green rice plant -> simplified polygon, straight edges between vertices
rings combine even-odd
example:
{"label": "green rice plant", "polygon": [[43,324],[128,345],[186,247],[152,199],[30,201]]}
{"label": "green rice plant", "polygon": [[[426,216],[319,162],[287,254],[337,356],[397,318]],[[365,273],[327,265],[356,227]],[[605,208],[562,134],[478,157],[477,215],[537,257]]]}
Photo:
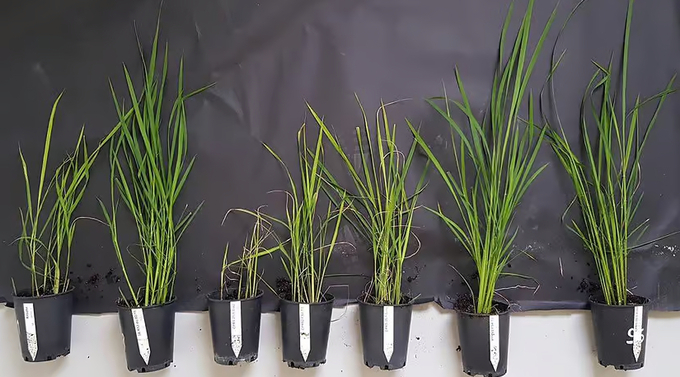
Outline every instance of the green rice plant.
{"label": "green rice plant", "polygon": [[[269,255],[279,247],[267,248],[264,245],[265,241],[273,234],[271,224],[266,222],[258,209],[255,213],[257,214],[251,233],[246,238],[246,242],[243,247],[243,251],[239,259],[235,261],[229,262],[228,259],[229,244],[225,249],[222,262],[222,266],[220,278],[220,299],[224,300],[228,288],[235,288],[235,300],[242,300],[256,297],[258,293],[261,276],[260,270],[258,266],[259,258],[264,255]],[[236,287],[232,287],[229,283],[234,280],[238,280]],[[238,278],[231,278],[230,275],[234,275]],[[233,271],[235,265],[237,270]]]}
{"label": "green rice plant", "polygon": [[30,294],[35,297],[54,294],[64,293],[70,289],[69,273],[71,252],[78,218],[74,218],[74,213],[82,199],[90,177],[90,171],[101,149],[113,136],[117,130],[118,126],[100,142],[96,149],[89,153],[83,127],[79,134],[73,153],[58,165],[53,176],[49,178],[47,173],[55,115],[63,93],[58,96],[53,105],[49,120],[45,139],[37,192],[32,193],[28,167],[21,148],[18,148],[24,177],[27,206],[25,210],[20,210],[22,228],[21,235],[17,240],[19,255],[22,265],[29,270],[31,277],[31,287]]}
{"label": "green rice plant", "polygon": [[[159,24],[157,24],[150,59],[147,65],[142,54],[144,69],[144,84],[139,96],[125,65],[124,72],[131,104],[131,115],[127,117],[111,84],[111,92],[120,121],[120,129],[112,143],[109,156],[111,171],[110,187],[111,191],[111,207],[109,211],[101,200],[101,207],[112,238],[114,249],[127,284],[130,300],[121,292],[122,299],[128,306],[139,307],[165,304],[174,298],[174,287],[177,268],[177,246],[181,237],[194,218],[201,205],[194,211],[183,210],[176,218],[175,205],[194,164],[195,158],[187,159],[187,123],[185,105],[186,100],[208,88],[208,86],[187,94],[183,90],[183,58],[180,62],[177,93],[166,123],[163,118],[163,105],[168,66],[168,46],[166,42],[160,76],[157,71]],[[118,211],[116,192],[131,214],[137,228],[139,257],[130,252],[142,271],[145,281],[143,286],[135,289],[130,279],[119,241],[117,221]]]}
{"label": "green rice plant", "polygon": [[[428,99],[428,103],[449,123],[451,130],[453,157],[456,169],[452,173],[445,168],[412,124],[409,125],[417,141],[443,179],[462,217],[459,222],[444,214],[441,207],[429,210],[441,218],[470,254],[476,266],[479,278],[478,295],[472,298],[474,309],[477,313],[488,314],[495,310],[493,301],[497,279],[502,275],[521,276],[502,272],[512,254],[512,245],[518,230],[512,230],[512,223],[516,209],[529,186],[546,166],[533,169],[536,158],[545,135],[545,127],[541,131],[534,118],[534,95],[528,94],[528,119],[520,119],[520,111],[527,92],[527,87],[538,57],[556,14],[556,8],[545,25],[533,53],[529,56],[529,40],[534,0],[530,0],[508,57],[504,64],[506,36],[513,11],[511,4],[501,32],[498,61],[492,85],[490,105],[481,121],[475,118],[477,111],[472,107],[457,68],[455,75],[462,101],[451,100],[445,93],[443,98]],[[450,102],[465,115],[468,125],[466,131],[452,116]],[[444,108],[437,104],[436,100],[444,100]]]}
{"label": "green rice plant", "polygon": [[346,208],[346,197],[341,197],[338,207],[330,200],[324,212],[318,211],[324,184],[322,169],[324,152],[323,147],[323,133],[319,132],[314,149],[308,147],[306,135],[306,126],[304,123],[297,133],[298,164],[300,171],[300,183],[296,182],[287,166],[280,157],[267,144],[263,145],[283,167],[290,185],[289,190],[284,192],[286,196],[286,215],[277,217],[269,214],[242,209],[233,210],[249,214],[267,223],[283,228],[285,237],[273,233],[277,247],[255,254],[258,256],[265,255],[277,250],[281,252],[281,260],[286,274],[291,283],[290,296],[282,297],[299,303],[312,303],[321,302],[324,298],[323,285],[329,262],[336,245],[342,218]]}
{"label": "green rice plant", "polygon": [[[666,97],[673,92],[674,76],[663,91],[643,101],[638,94],[632,107],[628,107],[628,59],[630,47],[630,35],[634,0],[629,0],[624,35],[620,77],[621,92],[617,95],[612,83],[615,79],[611,60],[607,67],[595,63],[596,69],[581,100],[579,121],[582,140],[576,146],[571,146],[561,124],[558,130],[552,127],[546,137],[570,179],[575,191],[575,198],[564,212],[563,221],[575,203],[580,209],[582,224],[573,219],[566,226],[581,239],[585,248],[593,254],[605,302],[609,305],[626,305],[628,296],[628,256],[632,248],[630,240],[634,237],[638,239],[647,227],[648,220],[635,224],[635,214],[642,200],[642,194],[639,190],[641,181],[641,166],[640,161],[644,147]],[[650,120],[645,125],[639,116],[643,106],[654,101],[658,103]],[[578,153],[581,148],[586,154],[580,158]],[[590,137],[593,130],[597,136]]]}
{"label": "green rice plant", "polygon": [[308,104],[309,109],[322,131],[341,158],[355,186],[350,190],[340,186],[334,176],[324,167],[324,176],[331,186],[343,196],[349,199],[345,217],[353,224],[355,228],[370,245],[374,261],[374,269],[371,285],[366,291],[365,301],[381,305],[400,305],[404,297],[401,289],[404,260],[410,256],[407,252],[412,235],[417,240],[412,232],[413,218],[419,196],[422,191],[425,175],[422,175],[413,194],[408,195],[406,186],[408,173],[415,154],[417,144],[413,140],[406,155],[397,148],[396,124],[390,127],[385,104],[381,104],[380,108],[376,115],[376,129],[372,133],[363,107],[357,98],[363,117],[363,127],[355,127],[360,157],[359,167],[355,168],[353,161],[343,148],[337,137],[333,135],[325,123]]}

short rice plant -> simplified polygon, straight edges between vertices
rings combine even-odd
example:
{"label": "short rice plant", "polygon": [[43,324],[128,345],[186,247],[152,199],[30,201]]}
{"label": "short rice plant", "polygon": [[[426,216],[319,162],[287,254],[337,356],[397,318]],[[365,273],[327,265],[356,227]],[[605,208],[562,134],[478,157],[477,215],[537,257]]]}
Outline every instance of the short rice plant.
{"label": "short rice plant", "polygon": [[[228,297],[231,299],[242,300],[256,297],[258,293],[260,280],[262,275],[259,266],[259,258],[264,255],[269,255],[279,247],[269,248],[265,248],[265,241],[273,235],[270,223],[266,222],[258,209],[255,213],[257,214],[251,233],[246,238],[246,242],[243,247],[243,251],[239,258],[235,261],[229,262],[228,258],[229,244],[225,249],[222,262],[222,266],[220,278],[220,300],[227,298],[228,290],[233,288],[235,292],[233,297]],[[232,284],[235,280],[237,284]],[[236,267],[236,271],[232,270]]]}
{"label": "short rice plant", "polygon": [[[530,0],[507,60],[504,47],[513,10],[511,5],[501,32],[498,61],[492,85],[490,104],[481,122],[474,116],[477,112],[470,103],[459,72],[456,67],[455,76],[462,101],[455,101],[446,96],[428,100],[429,104],[447,121],[451,129],[453,158],[455,171],[449,172],[435,155],[413,125],[409,123],[417,142],[422,148],[444,181],[462,217],[458,222],[439,208],[429,210],[441,218],[470,254],[477,268],[479,283],[477,297],[472,297],[474,309],[481,314],[489,314],[495,310],[493,302],[497,280],[503,275],[521,276],[502,272],[513,254],[513,243],[518,229],[512,229],[514,214],[526,190],[545,167],[533,168],[545,134],[545,128],[540,126],[534,118],[534,98],[529,92],[527,104],[528,112],[526,119],[521,118],[520,111],[527,94],[527,87],[538,57],[556,14],[556,8],[544,27],[533,53],[529,53],[529,40],[534,0]],[[468,123],[466,130],[452,117],[451,104],[463,113]],[[439,99],[444,101],[443,107],[438,104]]]}
{"label": "short rice plant", "polygon": [[[147,63],[141,55],[144,66],[144,82],[142,90],[138,95],[127,68],[123,66],[131,107],[131,116],[127,116],[111,84],[111,90],[121,127],[112,143],[109,156],[111,171],[110,187],[111,193],[111,208],[107,209],[104,203],[99,201],[112,238],[114,249],[127,284],[129,299],[121,292],[122,299],[129,307],[141,307],[166,304],[174,298],[174,288],[177,269],[177,248],[179,240],[199,210],[200,205],[193,211],[185,209],[177,216],[175,206],[178,198],[194,165],[195,157],[187,158],[187,124],[185,101],[209,87],[185,94],[183,83],[183,58],[180,62],[177,93],[170,110],[168,120],[164,121],[164,95],[168,66],[168,47],[166,42],[160,75],[157,71],[159,25],[158,23],[153,43],[150,59]],[[141,287],[135,288],[130,279],[119,240],[117,219],[119,198],[121,199],[134,219],[138,235],[138,244],[133,246],[139,253],[129,252],[142,271],[145,281]]]}
{"label": "short rice plant", "polygon": [[281,253],[282,265],[291,284],[289,296],[281,297],[301,304],[323,302],[325,293],[323,286],[329,262],[337,242],[341,221],[346,208],[346,198],[341,196],[338,207],[330,199],[325,210],[319,211],[324,195],[323,188],[324,182],[322,170],[324,153],[323,144],[323,133],[319,132],[315,145],[310,150],[306,136],[306,127],[304,123],[297,133],[298,164],[300,171],[300,183],[296,182],[287,166],[280,157],[267,144],[263,145],[283,167],[290,185],[289,190],[283,192],[286,197],[286,207],[285,216],[278,217],[262,212],[243,209],[234,210],[249,214],[263,221],[283,229],[283,235],[275,229],[274,238],[278,246],[256,255],[265,255],[277,250]]}
{"label": "short rice plant", "polygon": [[78,218],[74,218],[74,214],[82,199],[90,177],[90,170],[104,145],[111,139],[117,130],[118,126],[102,140],[94,151],[88,151],[87,144],[83,127],[80,132],[74,150],[57,167],[52,177],[48,176],[48,163],[55,117],[62,94],[54,101],[49,120],[44,144],[41,168],[36,192],[32,191],[29,170],[21,148],[19,152],[24,178],[27,205],[25,210],[20,210],[22,226],[21,236],[17,240],[19,255],[22,265],[29,270],[31,277],[31,297],[64,293],[70,289],[69,273],[71,252]]}
{"label": "short rice plant", "polygon": [[348,198],[348,209],[345,216],[368,243],[373,254],[374,266],[372,281],[366,292],[365,300],[379,305],[395,305],[404,304],[405,297],[402,293],[402,283],[403,265],[405,259],[415,254],[420,247],[419,243],[416,251],[409,255],[408,251],[411,239],[418,240],[412,230],[414,213],[417,207],[417,200],[424,186],[424,172],[413,193],[409,194],[407,188],[408,173],[415,154],[417,144],[413,141],[406,154],[398,149],[396,124],[391,125],[388,119],[386,105],[382,103],[377,113],[375,130],[371,131],[364,109],[357,97],[363,118],[363,127],[355,127],[360,157],[357,167],[348,153],[343,148],[339,141],[310,105],[309,109],[322,131],[342,160],[352,180],[354,187],[350,189],[342,187],[331,173],[324,167],[325,177],[332,189],[336,190],[340,195]]}
{"label": "short rice plant", "polygon": [[[605,66],[595,63],[596,69],[588,85],[581,102],[579,119],[581,138],[579,143],[572,146],[560,124],[559,129],[551,127],[547,138],[570,179],[576,196],[564,212],[563,219],[568,222],[568,228],[579,237],[585,248],[593,254],[605,302],[609,305],[626,305],[628,297],[628,257],[632,248],[631,239],[639,239],[647,228],[648,220],[636,223],[635,214],[642,201],[641,182],[641,158],[643,150],[663,104],[669,94],[673,92],[674,76],[669,82],[665,90],[645,100],[638,95],[631,108],[628,101],[628,58],[630,51],[630,35],[634,0],[629,0],[622,47],[623,51],[620,70],[620,91],[618,95],[613,83],[618,77],[613,71],[612,62]],[[639,114],[643,107],[656,101],[656,109],[645,125]],[[582,221],[564,219],[575,204],[579,207]],[[579,150],[584,151],[584,156],[579,156]]]}

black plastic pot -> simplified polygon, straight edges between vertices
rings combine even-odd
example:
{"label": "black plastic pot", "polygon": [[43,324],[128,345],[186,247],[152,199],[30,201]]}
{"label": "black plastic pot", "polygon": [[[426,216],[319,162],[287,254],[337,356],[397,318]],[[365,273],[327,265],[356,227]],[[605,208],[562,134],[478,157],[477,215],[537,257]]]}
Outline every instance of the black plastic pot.
{"label": "black plastic pot", "polygon": [[376,305],[359,300],[361,333],[364,361],[365,365],[371,368],[376,366],[383,370],[392,370],[402,368],[406,365],[412,313],[412,303],[393,306]]}
{"label": "black plastic pot", "polygon": [[122,302],[118,301],[118,311],[121,328],[123,335],[128,370],[141,373],[157,371],[165,368],[171,365],[173,361],[175,317],[174,304],[174,298],[166,304],[137,308],[129,308]]}
{"label": "black plastic pot", "polygon": [[647,327],[649,307],[649,299],[640,296],[628,295],[628,306],[606,305],[601,296],[590,297],[590,305],[599,363],[605,367],[612,366],[620,370],[631,370],[643,368],[645,357],[647,335],[645,331]]}
{"label": "black plastic pot", "polygon": [[498,315],[478,314],[458,311],[458,324],[463,370],[467,374],[472,376],[479,375],[487,377],[499,377],[505,375],[507,371],[507,362],[509,335],[509,313],[507,304],[494,302],[494,306],[498,311]]}
{"label": "black plastic pot", "polygon": [[255,297],[243,300],[220,300],[220,291],[208,294],[208,303],[214,358],[215,362],[222,365],[237,365],[240,361],[251,362],[257,359],[259,346],[262,290]]}
{"label": "black plastic pot", "polygon": [[287,300],[281,299],[280,304],[283,360],[290,367],[303,369],[318,366],[325,363],[327,350],[334,297],[326,293],[322,302],[310,304],[302,304]]}
{"label": "black plastic pot", "polygon": [[73,304],[73,287],[66,292],[60,294],[37,297],[30,297],[28,292],[17,295],[13,297],[14,308],[19,330],[19,336],[23,360],[30,362],[39,362],[52,360],[70,354]]}

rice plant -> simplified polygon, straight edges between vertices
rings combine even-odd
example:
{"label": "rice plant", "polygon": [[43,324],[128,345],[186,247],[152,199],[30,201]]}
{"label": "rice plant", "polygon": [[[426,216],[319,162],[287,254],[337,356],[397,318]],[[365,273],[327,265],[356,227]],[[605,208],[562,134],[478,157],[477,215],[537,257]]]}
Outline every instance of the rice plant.
{"label": "rice plant", "polygon": [[[243,251],[240,257],[235,261],[229,262],[228,259],[229,244],[225,249],[222,262],[222,266],[220,278],[220,299],[224,300],[229,288],[233,288],[235,292],[233,298],[237,300],[242,300],[257,297],[261,275],[259,267],[259,258],[263,255],[269,255],[279,247],[269,248],[265,248],[265,242],[272,234],[271,225],[263,219],[258,208],[251,233],[246,238],[246,242],[243,247]],[[232,286],[232,281],[237,281],[236,287]],[[236,266],[237,271],[231,270]],[[234,274],[237,278],[231,278]]]}
{"label": "rice plant", "polygon": [[324,176],[332,188],[348,199],[348,209],[345,216],[368,243],[373,254],[374,269],[371,285],[366,291],[365,301],[381,305],[396,305],[403,304],[402,283],[403,266],[412,236],[417,240],[412,232],[413,217],[419,195],[422,191],[425,175],[423,173],[412,195],[407,192],[407,177],[417,146],[414,140],[406,153],[398,150],[396,125],[390,125],[385,104],[381,104],[380,108],[376,115],[376,128],[372,133],[363,107],[357,98],[363,116],[363,126],[355,128],[360,157],[357,168],[352,159],[316,112],[309,106],[309,110],[332,146],[341,158],[352,180],[354,188],[350,189],[340,186],[334,176],[324,167]]}
{"label": "rice plant", "polygon": [[[160,75],[157,71],[159,24],[157,24],[150,59],[147,63],[141,55],[144,66],[144,83],[141,91],[138,95],[128,70],[124,65],[124,74],[131,106],[131,115],[127,116],[112,85],[111,92],[120,121],[120,129],[112,143],[109,156],[111,171],[110,187],[111,193],[111,209],[99,201],[112,238],[114,249],[126,281],[130,300],[121,292],[122,298],[128,306],[139,307],[165,304],[173,299],[177,264],[177,246],[180,239],[200,208],[200,204],[193,212],[185,207],[178,217],[174,207],[194,164],[195,157],[187,158],[187,120],[184,101],[209,87],[185,94],[183,83],[183,59],[180,60],[177,93],[170,110],[168,119],[164,122],[164,95],[168,66],[168,46],[166,42]],[[138,244],[132,246],[139,251],[138,255],[129,251],[142,271],[145,281],[141,287],[135,288],[129,277],[123,250],[119,242],[117,219],[118,215],[118,198],[123,201],[133,218],[137,229]]]}
{"label": "rice plant", "polygon": [[259,256],[268,254],[275,250],[280,251],[283,268],[291,284],[290,295],[282,298],[301,303],[314,303],[323,301],[325,292],[323,286],[329,262],[336,245],[343,213],[346,209],[346,198],[342,196],[337,207],[330,200],[324,211],[319,211],[323,197],[323,134],[320,131],[313,149],[308,148],[306,134],[306,127],[304,123],[297,133],[298,164],[300,171],[300,183],[296,182],[287,166],[280,157],[267,144],[263,145],[282,166],[288,179],[289,190],[283,192],[286,197],[286,205],[285,216],[275,216],[261,212],[257,212],[245,209],[234,209],[237,211],[249,214],[267,223],[281,227],[284,231],[283,236],[275,231],[273,235],[277,245],[273,250],[266,251],[256,254]]}
{"label": "rice plant", "polygon": [[19,154],[25,183],[26,209],[20,211],[22,227],[21,235],[17,240],[19,255],[22,265],[29,270],[31,277],[31,296],[36,297],[67,292],[70,288],[69,273],[71,252],[78,218],[74,218],[74,214],[82,199],[90,177],[90,170],[102,148],[113,136],[117,130],[118,125],[102,140],[94,151],[89,153],[83,127],[80,132],[74,150],[57,167],[52,177],[48,177],[48,165],[55,117],[62,94],[57,97],[53,104],[48,124],[44,143],[41,168],[36,192],[32,191],[29,170],[21,148]]}
{"label": "rice plant", "polygon": [[[631,248],[631,239],[638,239],[647,227],[648,219],[636,224],[634,215],[642,202],[640,161],[644,147],[666,97],[673,92],[674,76],[670,81],[665,90],[645,100],[638,95],[630,108],[628,100],[628,67],[630,48],[630,36],[634,0],[629,0],[624,33],[620,74],[620,93],[616,93],[613,82],[618,77],[614,74],[611,60],[606,66],[594,63],[596,68],[581,101],[579,122],[582,140],[572,147],[560,123],[559,130],[552,127],[547,135],[551,146],[571,180],[575,193],[575,198],[565,211],[563,220],[568,221],[568,228],[580,238],[585,248],[593,254],[605,302],[609,305],[626,305],[628,296],[628,258]],[[646,125],[640,117],[642,108],[651,102],[656,102],[656,109]],[[580,208],[582,222],[564,219],[575,204]],[[579,150],[583,150],[585,155],[579,156]],[[597,136],[591,137],[593,131]]]}
{"label": "rice plant", "polygon": [[[488,314],[495,310],[493,302],[497,279],[503,275],[511,275],[502,271],[513,253],[512,245],[518,230],[511,227],[516,209],[529,186],[546,166],[533,169],[536,158],[545,135],[545,128],[541,128],[534,119],[534,99],[532,93],[528,95],[526,120],[520,117],[520,111],[527,94],[527,87],[538,57],[556,14],[555,8],[544,27],[533,53],[529,53],[529,40],[534,0],[530,0],[508,57],[505,63],[505,44],[513,9],[511,4],[503,26],[500,39],[498,60],[491,90],[490,105],[481,121],[474,116],[477,112],[470,103],[459,72],[456,67],[455,76],[462,101],[451,100],[445,93],[443,98],[428,99],[428,103],[448,122],[451,130],[454,172],[448,171],[435,155],[412,124],[408,123],[417,141],[443,179],[462,217],[459,221],[444,213],[441,207],[429,210],[439,216],[470,254],[477,268],[479,283],[477,297],[472,297],[474,310],[481,314]],[[453,118],[451,104],[465,115],[467,123],[466,129]],[[439,99],[444,101],[443,107],[438,104]]]}

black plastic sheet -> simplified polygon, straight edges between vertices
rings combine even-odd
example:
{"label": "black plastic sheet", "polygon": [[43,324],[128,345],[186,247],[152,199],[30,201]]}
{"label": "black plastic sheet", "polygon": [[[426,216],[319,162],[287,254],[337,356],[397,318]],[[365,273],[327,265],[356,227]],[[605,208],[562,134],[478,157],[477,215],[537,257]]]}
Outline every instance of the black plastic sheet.
{"label": "black plastic sheet", "polygon": [[[411,139],[404,117],[421,127],[423,135],[441,157],[451,153],[448,127],[422,99],[441,94],[445,84],[450,97],[459,98],[452,74],[457,64],[473,104],[481,112],[486,109],[501,27],[510,1],[387,0],[192,1],[166,0],[162,8],[161,39],[169,41],[171,72],[175,76],[180,55],[185,56],[185,87],[194,89],[214,81],[214,88],[188,101],[189,151],[198,159],[179,203],[190,207],[206,203],[181,241],[176,293],[182,310],[205,310],[205,295],[218,287],[222,253],[228,241],[238,251],[251,220],[234,214],[221,225],[225,213],[232,207],[255,208],[266,203],[268,212],[281,213],[286,199],[269,191],[287,188],[283,170],[260,144],[266,142],[294,167],[296,159],[295,134],[307,115],[305,100],[335,129],[346,148],[351,148],[361,115],[353,97],[356,92],[366,109],[376,109],[381,101],[407,100],[389,107],[391,121],[399,124],[400,148],[407,148]],[[19,143],[36,176],[51,104],[61,90],[66,90],[58,113],[51,158],[54,166],[66,154],[84,123],[91,146],[104,136],[117,121],[107,81],[123,90],[122,62],[138,81],[142,72],[135,32],[143,50],[149,52],[159,8],[159,1],[108,1],[62,0],[37,4],[19,1],[5,2],[0,17],[0,176],[4,177],[0,198],[0,300],[11,298],[11,277],[19,288],[28,285],[28,274],[19,263],[14,242],[20,233],[19,208],[26,206],[18,152]],[[520,228],[514,247],[534,257],[520,256],[507,265],[509,272],[531,276],[534,281],[505,276],[498,282],[499,294],[518,304],[516,310],[585,308],[591,281],[596,281],[592,259],[559,220],[572,195],[569,183],[548,145],[544,145],[538,162],[550,164],[526,194],[513,224]],[[555,79],[556,100],[571,142],[578,140],[578,104],[594,68],[590,60],[606,63],[612,54],[618,57],[627,5],[620,0],[588,1],[574,17],[556,44],[556,52],[567,51]],[[638,220],[651,219],[643,242],[680,229],[678,181],[680,96],[674,95],[666,103],[642,160],[644,201]],[[630,94],[652,95],[663,89],[680,62],[680,4],[675,0],[636,1],[631,43]],[[417,215],[417,233],[423,248],[406,262],[404,289],[421,302],[433,299],[448,309],[453,298],[468,290],[453,266],[474,285],[474,267],[467,253],[438,219],[421,209]],[[76,288],[76,312],[84,313],[114,312],[122,277],[106,227],[94,220],[82,219],[77,230],[70,277]],[[656,310],[680,310],[680,286],[677,236],[633,251],[630,264],[631,291],[652,298]],[[341,229],[342,240],[356,245],[339,247],[334,256],[327,284],[340,303],[356,300],[369,280],[372,257],[347,224]],[[105,155],[96,163],[88,192],[77,215],[101,219],[97,198],[109,199],[108,166]],[[552,44],[575,2],[563,1],[530,86],[537,94],[548,72]],[[433,173],[421,203],[430,206],[441,203],[446,211],[454,211],[449,193]],[[532,40],[536,40],[556,1],[537,1]],[[265,278],[271,284],[284,275],[276,257],[264,259]],[[122,217],[123,245],[135,244],[131,218]],[[277,308],[273,293],[266,292],[264,310]],[[514,27],[527,1],[516,1]],[[133,282],[140,282],[136,267],[130,263]],[[414,168],[425,166],[422,156]]]}

